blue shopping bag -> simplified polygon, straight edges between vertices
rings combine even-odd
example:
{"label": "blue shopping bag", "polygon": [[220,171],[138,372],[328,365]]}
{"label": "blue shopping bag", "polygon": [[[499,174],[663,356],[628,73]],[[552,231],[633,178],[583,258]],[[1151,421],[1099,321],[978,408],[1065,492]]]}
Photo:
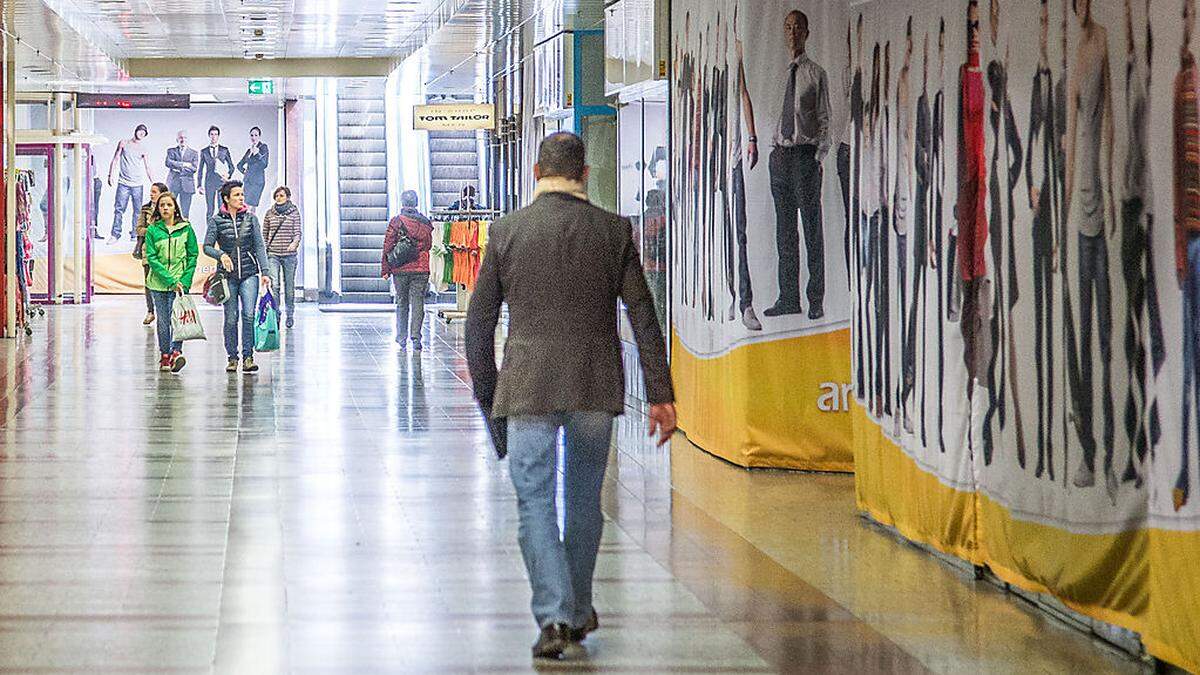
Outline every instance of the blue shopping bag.
{"label": "blue shopping bag", "polygon": [[278,350],[280,346],[279,331],[279,316],[277,302],[272,293],[268,290],[262,297],[259,302],[254,331],[255,341],[255,350],[259,352],[268,352]]}

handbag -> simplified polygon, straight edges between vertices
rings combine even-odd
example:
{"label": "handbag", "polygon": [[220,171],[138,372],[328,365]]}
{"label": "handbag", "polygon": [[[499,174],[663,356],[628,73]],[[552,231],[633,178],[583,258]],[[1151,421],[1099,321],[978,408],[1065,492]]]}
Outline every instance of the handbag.
{"label": "handbag", "polygon": [[392,248],[387,253],[387,260],[389,265],[394,271],[416,260],[419,254],[419,248],[416,239],[409,235],[407,228],[407,219],[401,217],[398,237]]}
{"label": "handbag", "polygon": [[212,273],[205,281],[203,288],[203,297],[207,303],[218,306],[225,304],[229,299],[230,295],[230,291],[226,275],[219,269]]}
{"label": "handbag", "polygon": [[257,317],[254,329],[255,343],[255,350],[261,352],[277,351],[280,346],[278,312],[278,306],[273,294],[268,289],[259,302]]}
{"label": "handbag", "polygon": [[204,340],[205,336],[194,301],[189,295],[179,293],[173,303],[171,320],[172,336],[173,340],[177,341]]}

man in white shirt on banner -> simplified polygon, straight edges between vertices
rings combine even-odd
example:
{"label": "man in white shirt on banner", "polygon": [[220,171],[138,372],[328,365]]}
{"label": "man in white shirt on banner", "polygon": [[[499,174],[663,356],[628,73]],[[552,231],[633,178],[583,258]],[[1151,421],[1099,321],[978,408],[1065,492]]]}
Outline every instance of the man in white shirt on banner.
{"label": "man in white shirt on banner", "polygon": [[822,163],[830,148],[830,108],[826,71],[807,56],[806,45],[809,34],[809,21],[805,13],[795,9],[787,15],[784,24],[791,58],[784,84],[783,104],[769,160],[770,184],[776,212],[779,294],[776,304],[763,312],[768,318],[804,312],[799,295],[799,223],[803,224],[807,251],[809,320],[818,320],[824,316],[825,269],[822,206]]}

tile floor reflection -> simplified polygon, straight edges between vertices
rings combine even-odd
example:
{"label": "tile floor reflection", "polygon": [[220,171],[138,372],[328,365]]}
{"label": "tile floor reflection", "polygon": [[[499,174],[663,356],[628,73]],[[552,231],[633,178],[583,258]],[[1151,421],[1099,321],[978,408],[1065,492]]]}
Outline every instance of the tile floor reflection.
{"label": "tile floor reflection", "polygon": [[[177,377],[154,370],[154,333],[141,325],[141,300],[102,298],[91,307],[55,308],[30,340],[0,342],[0,667],[2,671],[283,672],[519,672],[531,670],[529,594],[516,541],[516,508],[504,463],[495,460],[469,394],[460,326],[431,325],[431,345],[420,356],[399,351],[391,340],[389,314],[321,314],[306,305],[278,354],[261,355],[258,376],[226,375],[218,310],[202,310],[209,342],[186,345],[190,365]],[[1132,672],[1137,666],[863,525],[853,514],[852,482],[847,477],[743,472],[699,452],[682,440],[662,451],[646,444],[639,416],[624,419],[604,497],[608,524],[598,565],[596,597],[604,628],[588,642],[588,654],[553,669],[659,673],[1061,671]]]}

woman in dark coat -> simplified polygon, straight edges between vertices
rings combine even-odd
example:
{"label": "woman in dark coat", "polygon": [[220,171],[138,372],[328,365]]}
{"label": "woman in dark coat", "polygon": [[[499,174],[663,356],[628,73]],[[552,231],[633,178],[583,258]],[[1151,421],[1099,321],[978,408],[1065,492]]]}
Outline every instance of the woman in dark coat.
{"label": "woman in dark coat", "polygon": [[269,162],[269,147],[260,141],[261,135],[261,129],[256,126],[251,128],[250,135],[251,144],[237,166],[238,170],[243,174],[243,184],[245,191],[245,203],[254,210],[259,206],[266,182],[265,175]]}

